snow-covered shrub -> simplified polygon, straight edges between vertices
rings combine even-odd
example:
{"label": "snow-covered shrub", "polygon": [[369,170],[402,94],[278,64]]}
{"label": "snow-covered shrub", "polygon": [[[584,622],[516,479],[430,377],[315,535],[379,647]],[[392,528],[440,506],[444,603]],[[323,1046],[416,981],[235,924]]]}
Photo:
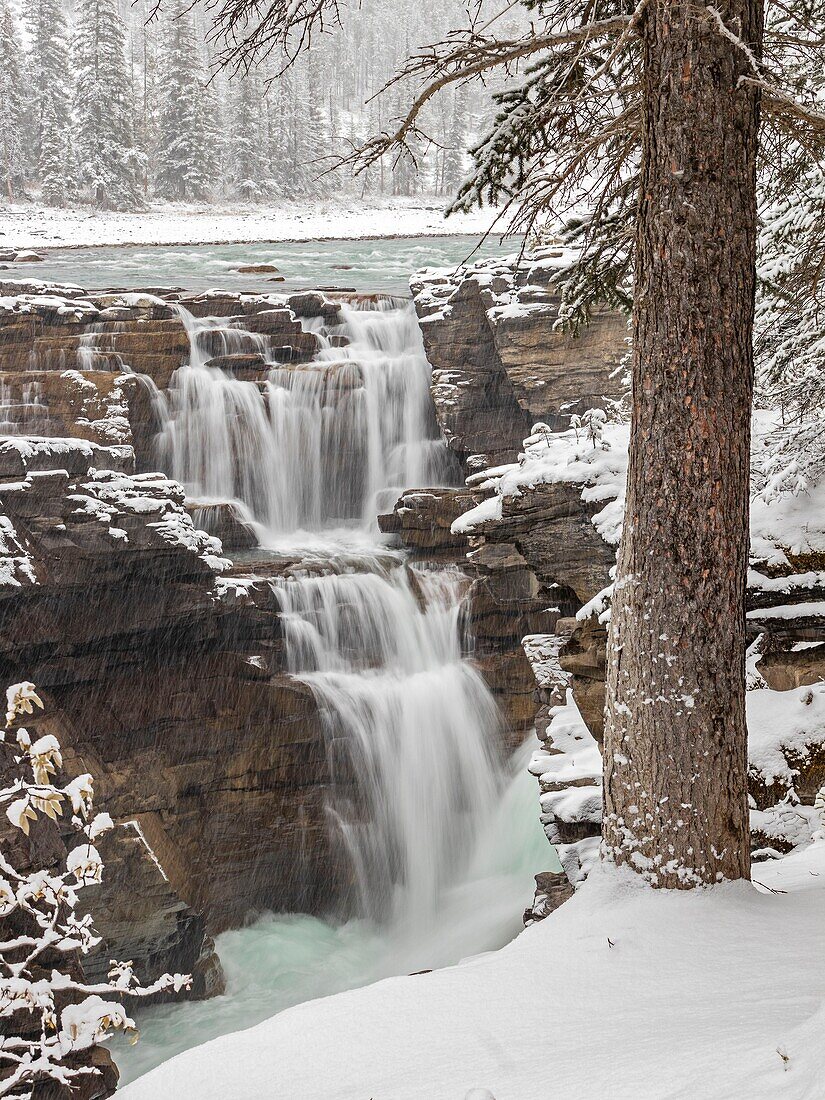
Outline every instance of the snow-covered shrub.
{"label": "snow-covered shrub", "polygon": [[55,780],[62,766],[61,746],[52,734],[32,740],[25,728],[9,729],[43,705],[32,683],[22,681],[7,690],[6,728],[0,731],[0,742],[12,732],[19,750],[11,753],[13,775],[0,790],[0,804],[12,826],[28,836],[32,824],[42,816],[54,821],[68,811],[79,842],[67,852],[63,869],[16,868],[7,841],[0,848],[0,917],[4,922],[0,940],[0,1016],[4,1021],[0,1043],[0,1096],[27,1097],[37,1081],[51,1080],[67,1086],[80,1075],[100,1072],[81,1056],[119,1030],[137,1038],[136,1028],[122,1003],[123,994],[144,997],[164,990],[188,988],[191,980],[186,974],[165,975],[147,987],[140,984],[129,962],[112,962],[107,983],[86,984],[75,964],[78,953],[85,954],[100,942],[91,915],[77,916],[75,911],[80,891],[102,881],[103,862],[94,842],[114,824],[107,813],[93,813],[93,779],[85,773],[59,787]]}
{"label": "snow-covered shrub", "polygon": [[584,428],[588,441],[592,443],[594,449],[599,446],[606,450],[610,449],[610,445],[604,438],[604,428],[608,419],[607,413],[602,408],[592,408],[585,411],[581,416],[575,415],[571,417],[571,427],[575,429],[577,441],[579,428]]}

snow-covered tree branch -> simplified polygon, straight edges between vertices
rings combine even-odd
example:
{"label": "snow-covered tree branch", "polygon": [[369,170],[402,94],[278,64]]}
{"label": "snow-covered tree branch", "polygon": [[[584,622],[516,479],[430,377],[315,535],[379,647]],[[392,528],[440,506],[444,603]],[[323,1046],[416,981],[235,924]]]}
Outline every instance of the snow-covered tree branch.
{"label": "snow-covered tree branch", "polygon": [[[50,733],[34,740],[20,723],[43,705],[32,682],[20,682],[7,690],[6,730],[0,731],[0,739],[9,746],[14,774],[0,791],[0,805],[9,823],[27,837],[33,825],[44,818],[53,822],[68,815],[78,843],[69,849],[61,868],[17,867],[7,844],[0,851],[0,917],[4,918],[0,942],[0,1017],[7,1019],[0,1045],[0,1096],[31,1097],[34,1083],[48,1079],[66,1086],[79,1076],[100,1072],[81,1056],[119,1030],[137,1038],[136,1028],[122,1001],[124,996],[145,997],[170,989],[177,991],[190,986],[189,975],[166,974],[149,985],[142,985],[129,962],[112,961],[107,982],[87,984],[73,961],[100,943],[90,914],[80,917],[75,912],[80,891],[101,882],[104,864],[94,842],[114,825],[108,813],[94,813],[92,775],[82,774],[60,786],[56,780],[63,763],[58,740]],[[17,748],[13,749],[7,738],[13,737]]]}

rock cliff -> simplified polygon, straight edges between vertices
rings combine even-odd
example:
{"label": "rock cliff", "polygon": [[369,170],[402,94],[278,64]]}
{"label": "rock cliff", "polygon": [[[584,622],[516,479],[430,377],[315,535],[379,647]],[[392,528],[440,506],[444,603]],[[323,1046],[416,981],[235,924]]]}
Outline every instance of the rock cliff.
{"label": "rock cliff", "polygon": [[[319,294],[296,295],[294,305],[260,296],[121,293],[89,295],[78,289],[2,283],[0,302],[0,402],[6,419],[0,445],[0,666],[5,682],[32,678],[48,703],[42,732],[55,732],[66,750],[67,769],[94,773],[101,805],[122,825],[108,843],[106,882],[91,899],[105,943],[89,964],[94,972],[114,956],[132,958],[144,973],[181,968],[195,972],[195,996],[219,991],[222,977],[208,937],[268,907],[320,912],[345,899],[349,885],[344,862],[331,847],[324,806],[329,777],[326,748],[310,691],[287,676],[282,653],[280,616],[269,580],[290,563],[231,566],[218,540],[203,533],[204,507],[186,499],[180,486],[155,472],[151,441],[157,430],[157,397],[191,350],[182,312],[221,318],[209,331],[204,355],[224,367],[242,357],[250,377],[265,377],[263,358],[244,347],[239,331],[265,334],[277,361],[299,365],[317,350],[318,339],[302,327],[298,316],[335,316],[338,307]],[[223,534],[226,552],[251,551],[258,541],[230,503],[214,506],[207,525]]]}
{"label": "rock cliff", "polygon": [[412,278],[411,286],[433,375],[432,392],[439,423],[447,441],[471,470],[513,460],[534,423],[541,420],[555,427],[567,426],[571,415],[621,396],[620,366],[626,352],[627,322],[609,310],[595,310],[591,324],[576,337],[558,327],[560,300],[548,285],[560,259],[552,253],[545,256],[487,261],[453,271],[426,270]]}

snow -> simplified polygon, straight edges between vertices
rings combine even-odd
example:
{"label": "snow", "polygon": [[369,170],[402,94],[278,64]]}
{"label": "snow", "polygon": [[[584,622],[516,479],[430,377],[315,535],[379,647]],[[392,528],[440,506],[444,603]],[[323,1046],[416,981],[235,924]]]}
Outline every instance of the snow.
{"label": "snow", "polygon": [[771,475],[773,451],[769,443],[779,421],[779,413],[766,410],[756,410],[753,419],[753,451],[755,472],[764,485],[754,496],[751,503],[751,530],[752,558],[772,566],[787,567],[788,561],[785,551],[798,555],[825,553],[825,478],[817,484],[807,484],[804,489],[794,492],[787,489],[776,489]]}
{"label": "snow", "polygon": [[794,619],[806,617],[825,617],[825,601],[810,601],[791,604],[779,605],[767,608],[753,609],[747,613],[747,618],[756,620],[777,619]]}
{"label": "snow", "polygon": [[632,872],[598,867],[570,901],[497,953],[477,957],[445,970],[398,978],[293,1008],[247,1031],[222,1037],[175,1058],[122,1090],[123,1100],[172,1100],[176,1096],[215,1100],[281,1097],[297,1100],[460,1100],[482,1089],[498,1100],[590,1100],[603,1097],[613,1100],[812,1100],[822,1094],[821,1038],[825,1022],[825,895],[825,841],[820,842],[785,860],[760,864],[759,877],[768,893],[741,882],[698,891],[654,891]]}
{"label": "snow", "polygon": [[750,766],[758,770],[764,782],[769,786],[778,780],[785,786],[793,785],[794,773],[786,758],[785,752],[789,751],[798,759],[805,759],[812,748],[825,745],[825,682],[786,691],[775,691],[768,688],[755,689],[748,692],[746,697],[749,738],[748,753]]}
{"label": "snow", "polygon": [[555,634],[531,634],[522,638],[522,645],[539,689],[554,689],[566,686],[570,678],[570,674],[562,670],[559,661],[559,653],[566,639],[562,636]]}
{"label": "snow", "polygon": [[559,861],[571,883],[578,884],[585,879],[598,855],[599,838],[591,835],[570,843],[563,843],[558,823],[588,823],[598,826],[602,812],[602,759],[600,747],[582,717],[571,690],[565,691],[565,703],[551,708],[544,747],[533,752],[528,770],[539,778],[541,811],[540,818],[549,841],[554,844]]}
{"label": "snow", "polygon": [[[601,536],[610,546],[618,546],[623,518],[630,425],[623,423],[606,423],[603,428],[604,447],[591,443],[584,427],[554,433],[536,424],[517,463],[479,472],[466,480],[469,487],[494,494],[453,521],[452,532],[467,534],[502,518],[506,498],[520,495],[526,488],[549,483],[581,484],[583,501],[605,505],[591,520]],[[825,554],[825,479],[798,492],[760,490],[759,483],[766,479],[759,466],[767,452],[766,442],[775,425],[776,414],[756,409],[753,420],[753,453],[755,476],[751,506],[751,561],[769,568],[793,569],[788,556]],[[749,572],[748,585],[765,590],[785,591],[822,585],[825,573],[810,570],[788,577],[770,578],[753,569]],[[753,618],[792,616],[806,613],[798,605],[751,613]],[[807,614],[823,614],[823,606],[812,604]]]}
{"label": "snow", "polygon": [[794,590],[818,588],[825,588],[825,571],[809,571],[804,573],[787,576],[770,577],[754,569],[748,569],[747,587],[766,592],[778,592],[787,594]]}
{"label": "snow", "polygon": [[570,690],[568,690],[566,704],[552,708],[552,720],[547,733],[548,740],[556,751],[551,753],[544,750],[535,750],[529,765],[529,772],[538,776],[542,784],[556,785],[588,783],[600,785],[602,774],[602,759],[599,746],[583,720]]}
{"label": "snow", "polygon": [[751,514],[751,528],[753,556],[772,565],[785,565],[787,560],[782,548],[786,548],[794,555],[825,552],[825,479],[818,484],[811,487],[806,491],[797,493],[785,492],[767,502],[758,496],[752,501]]}
{"label": "snow", "polygon": [[498,520],[502,518],[502,498],[499,494],[483,501],[478,505],[464,513],[453,522],[451,526],[452,533],[470,533],[485,522]]}
{"label": "snow", "polygon": [[45,208],[34,204],[0,206],[0,233],[15,248],[87,247],[125,244],[166,245],[230,242],[238,243],[457,234],[486,232],[495,218],[495,211],[487,210],[445,218],[438,200],[396,198],[383,202],[372,200],[365,204],[352,197],[338,196],[333,199],[240,208],[235,204],[226,209],[207,204],[161,203],[139,212],[95,211],[87,207],[76,209]]}

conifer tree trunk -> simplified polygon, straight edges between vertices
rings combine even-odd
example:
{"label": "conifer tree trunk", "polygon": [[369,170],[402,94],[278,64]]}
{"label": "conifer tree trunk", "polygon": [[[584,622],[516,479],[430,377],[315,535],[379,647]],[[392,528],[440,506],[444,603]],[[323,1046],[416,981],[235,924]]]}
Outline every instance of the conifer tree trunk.
{"label": "conifer tree trunk", "polygon": [[717,12],[679,0],[650,0],[641,30],[644,46],[644,136],[635,287],[632,431],[625,523],[612,610],[606,715],[604,851],[607,858],[632,866],[657,886],[686,888],[749,875],[744,664],[744,602],[748,547],[749,448],[753,366],[758,90],[738,78],[754,74],[746,53],[721,31],[718,18],[759,57],[764,0],[721,0]]}

